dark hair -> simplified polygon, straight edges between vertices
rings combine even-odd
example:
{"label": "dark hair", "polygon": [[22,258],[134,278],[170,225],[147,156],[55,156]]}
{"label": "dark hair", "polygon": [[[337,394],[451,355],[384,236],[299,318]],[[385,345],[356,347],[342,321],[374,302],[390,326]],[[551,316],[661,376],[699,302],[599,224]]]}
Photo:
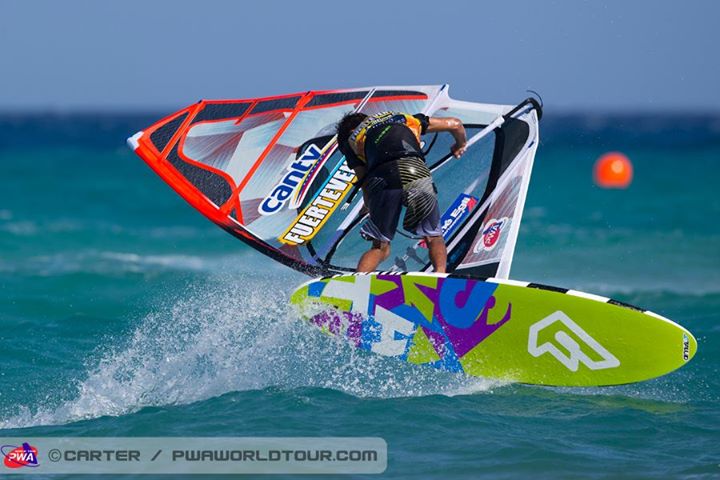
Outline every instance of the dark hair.
{"label": "dark hair", "polygon": [[345,153],[349,147],[348,140],[354,129],[367,118],[367,115],[360,113],[356,113],[352,112],[345,115],[337,124],[337,137],[338,146],[341,152]]}

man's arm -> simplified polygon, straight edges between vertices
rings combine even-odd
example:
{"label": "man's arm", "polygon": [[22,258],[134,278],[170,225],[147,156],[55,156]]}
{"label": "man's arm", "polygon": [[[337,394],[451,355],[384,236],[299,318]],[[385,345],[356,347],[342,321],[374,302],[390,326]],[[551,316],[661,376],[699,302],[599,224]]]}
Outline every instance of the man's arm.
{"label": "man's arm", "polygon": [[364,177],[365,177],[367,171],[365,165],[353,165],[355,166],[351,167],[354,171],[356,176],[356,183],[364,181]]}
{"label": "man's arm", "polygon": [[455,140],[455,144],[451,147],[451,151],[456,158],[460,158],[465,153],[467,140],[465,129],[462,123],[459,119],[452,117],[443,118],[431,117],[428,124],[427,132],[450,132],[453,136]]}

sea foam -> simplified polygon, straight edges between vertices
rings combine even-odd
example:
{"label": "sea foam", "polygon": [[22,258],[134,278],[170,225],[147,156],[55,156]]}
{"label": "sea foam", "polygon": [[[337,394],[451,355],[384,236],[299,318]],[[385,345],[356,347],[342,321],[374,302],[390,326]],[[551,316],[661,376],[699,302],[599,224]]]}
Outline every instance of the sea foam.
{"label": "sea foam", "polygon": [[463,395],[491,391],[502,383],[438,371],[359,351],[339,339],[325,335],[314,327],[300,320],[293,308],[288,305],[288,293],[284,283],[293,280],[244,275],[240,277],[212,277],[204,286],[191,286],[186,291],[172,293],[123,337],[113,339],[111,343],[98,349],[95,357],[89,360],[86,378],[78,381],[74,395],[51,405],[21,407],[15,416],[0,422],[0,428],[19,428],[39,425],[60,424],[103,416],[115,416],[131,413],[144,407],[192,403],[235,391],[255,390],[273,387],[291,390],[306,387],[328,388],[361,397],[391,398],[436,395]]}

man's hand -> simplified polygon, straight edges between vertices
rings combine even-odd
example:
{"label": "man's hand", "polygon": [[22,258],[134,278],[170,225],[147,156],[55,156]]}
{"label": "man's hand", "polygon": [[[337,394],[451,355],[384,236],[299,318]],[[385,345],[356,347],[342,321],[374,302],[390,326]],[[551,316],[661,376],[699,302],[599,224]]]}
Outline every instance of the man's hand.
{"label": "man's hand", "polygon": [[467,144],[465,143],[459,145],[456,143],[451,147],[451,151],[455,158],[459,158],[465,153],[467,148]]}

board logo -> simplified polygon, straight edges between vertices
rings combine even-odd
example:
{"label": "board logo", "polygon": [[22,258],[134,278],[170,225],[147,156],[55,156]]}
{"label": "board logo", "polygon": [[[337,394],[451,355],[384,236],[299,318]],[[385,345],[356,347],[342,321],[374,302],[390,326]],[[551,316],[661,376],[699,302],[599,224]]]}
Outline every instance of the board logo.
{"label": "board logo", "polygon": [[20,446],[14,445],[3,445],[0,450],[4,458],[4,464],[6,468],[16,469],[26,467],[39,467],[37,447],[32,446],[28,443],[24,443]]}
{"label": "board logo", "polygon": [[[529,330],[528,345],[528,352],[536,358],[546,353],[551,354],[569,370],[573,372],[577,372],[580,362],[592,370],[598,370],[619,367],[620,361],[563,312],[557,311],[532,325]],[[563,329],[557,330],[553,337],[540,343],[540,334],[557,321],[569,330],[567,331]],[[601,360],[594,360],[585,352],[589,351],[593,352],[592,356]],[[568,332],[573,333],[572,337]]]}
{"label": "board logo", "polygon": [[689,338],[684,332],[683,335],[683,352],[682,356],[683,360],[687,362],[689,359],[689,349],[690,351],[689,344]]}
{"label": "board logo", "polygon": [[322,154],[322,150],[314,144],[310,144],[299,158],[287,166],[287,172],[281,181],[274,187],[269,195],[265,197],[258,207],[258,212],[262,215],[272,215],[280,211],[285,204],[293,195],[305,176]]}
{"label": "board logo", "polygon": [[506,216],[499,219],[490,219],[483,225],[481,237],[476,244],[473,250],[474,253],[479,253],[482,251],[492,251],[497,245],[502,232],[509,220]]}
{"label": "board logo", "polygon": [[[443,237],[447,240],[461,224],[464,219],[468,216],[478,202],[477,197],[465,194],[461,194],[444,213],[440,222]],[[426,242],[422,239],[419,243],[420,248],[427,248]]]}

